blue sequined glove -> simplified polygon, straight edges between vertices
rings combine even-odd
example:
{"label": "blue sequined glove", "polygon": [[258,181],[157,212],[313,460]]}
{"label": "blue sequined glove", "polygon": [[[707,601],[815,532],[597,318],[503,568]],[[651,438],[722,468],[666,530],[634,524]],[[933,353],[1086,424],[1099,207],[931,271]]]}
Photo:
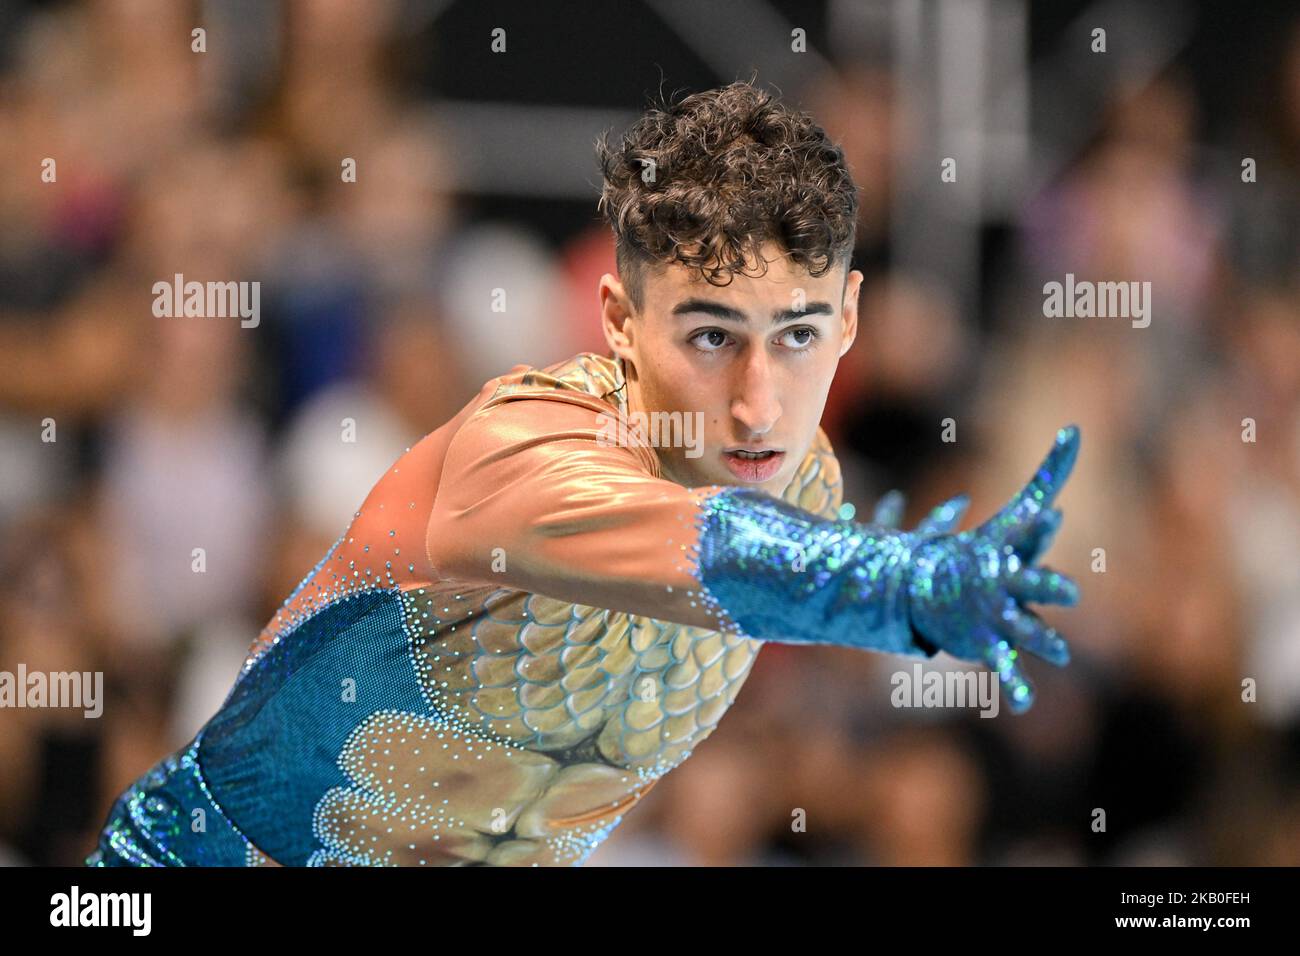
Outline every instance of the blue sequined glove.
{"label": "blue sequined glove", "polygon": [[[923,539],[949,533],[959,525],[970,503],[969,497],[961,493],[936,507],[914,528],[914,534]],[[886,529],[898,529],[905,508],[906,498],[902,491],[894,489],[885,494],[878,502],[874,511],[872,524]],[[929,657],[933,657],[940,648],[912,629],[912,642]]]}
{"label": "blue sequined glove", "polygon": [[1061,523],[1061,512],[1051,507],[1073,468],[1079,448],[1079,430],[1072,426],[1059,430],[1054,447],[1024,489],[988,521],[974,529],[954,535],[945,534],[918,541],[912,554],[908,590],[912,625],[922,636],[949,654],[962,659],[983,661],[996,672],[1013,713],[1024,713],[1033,703],[1033,688],[1021,670],[1020,651],[1028,651],[1060,667],[1070,661],[1066,642],[1021,601],[1070,605],[1078,603],[1078,585],[1063,574],[1031,566],[1045,552]]}
{"label": "blue sequined glove", "polygon": [[931,656],[941,649],[957,657],[984,661],[996,671],[1014,713],[1024,712],[1032,703],[1032,689],[1020,669],[1020,648],[1060,665],[1069,661],[1065,642],[1019,602],[1074,604],[1078,587],[1063,575],[1029,566],[1044,552],[1060,522],[1060,512],[1050,507],[1077,457],[1079,431],[1072,427],[1060,430],[1055,446],[1026,488],[992,519],[974,530],[952,535],[969,501],[961,495],[939,506],[912,532],[895,531],[902,497],[893,493],[881,501],[872,524],[824,519],[751,488],[728,487],[707,499],[702,517],[697,573],[706,601],[717,604],[745,634],[757,639],[796,644],[831,644],[917,657]]}
{"label": "blue sequined glove", "polygon": [[[970,503],[968,495],[962,494],[953,497],[933,509],[927,517],[920,522],[914,532],[923,537],[930,537],[951,532],[952,529],[958,526]],[[898,529],[905,506],[905,496],[901,491],[894,489],[885,494],[877,504],[874,512],[872,524],[889,529]]]}

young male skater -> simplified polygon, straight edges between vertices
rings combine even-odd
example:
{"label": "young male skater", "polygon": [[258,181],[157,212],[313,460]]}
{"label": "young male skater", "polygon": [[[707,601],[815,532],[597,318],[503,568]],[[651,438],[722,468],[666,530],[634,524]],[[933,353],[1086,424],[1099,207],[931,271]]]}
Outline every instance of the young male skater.
{"label": "young male skater", "polygon": [[610,356],[585,353],[541,370],[522,365],[487,383],[455,417],[403,454],[376,484],[339,538],[253,642],[245,666],[221,708],[183,750],[164,759],[117,799],[89,865],[545,865],[581,863],[650,788],[710,734],[735,698],[763,642],[834,644],[915,657],[945,652],[995,669],[1012,709],[1022,713],[1033,700],[1019,654],[1026,651],[1065,665],[1068,648],[1023,602],[1073,604],[1078,590],[1066,577],[1034,566],[1061,521],[1052,505],[1078,454],[1078,430],[1066,427],[1026,487],[984,525],[955,535],[965,500],[944,503],[914,532],[842,519],[840,468],[818,421],[839,359],[855,342],[861,272],[848,270],[858,200],[840,151],[812,121],[747,84],[732,84],[645,114],[616,146],[598,144],[605,182],[601,205],[616,236],[618,272],[598,285]]}

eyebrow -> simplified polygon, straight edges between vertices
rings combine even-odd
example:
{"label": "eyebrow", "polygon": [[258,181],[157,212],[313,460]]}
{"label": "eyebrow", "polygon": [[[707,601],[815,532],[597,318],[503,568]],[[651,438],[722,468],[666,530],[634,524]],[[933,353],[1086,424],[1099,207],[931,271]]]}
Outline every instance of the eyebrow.
{"label": "eyebrow", "polygon": [[[747,317],[743,312],[715,301],[698,298],[691,298],[683,301],[674,307],[671,314],[675,316],[697,313],[707,314],[719,320],[737,322],[743,324],[747,323]],[[787,309],[774,311],[771,316],[771,325],[776,325],[811,315],[834,315],[834,309],[831,304],[823,301],[809,302],[803,310]]]}

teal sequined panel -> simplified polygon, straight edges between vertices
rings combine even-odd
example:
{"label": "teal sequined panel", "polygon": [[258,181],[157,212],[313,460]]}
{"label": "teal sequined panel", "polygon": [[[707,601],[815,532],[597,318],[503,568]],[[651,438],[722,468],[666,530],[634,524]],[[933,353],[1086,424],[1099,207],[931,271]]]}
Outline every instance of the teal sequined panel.
{"label": "teal sequined panel", "polygon": [[213,796],[243,833],[264,853],[286,865],[307,865],[313,853],[322,848],[312,829],[315,807],[328,790],[350,783],[336,761],[352,731],[378,710],[431,714],[415,675],[399,592],[387,590],[353,594],[328,606],[307,619],[252,662],[221,709],[199,735],[199,760]]}
{"label": "teal sequined panel", "polygon": [[[325,851],[313,827],[317,805],[330,789],[350,784],[337,761],[352,732],[380,712],[435,716],[416,678],[400,592],[380,589],[344,597],[307,618],[248,663],[222,707],[183,753],[165,758],[123,794],[112,809],[98,848],[87,860],[88,865],[176,866],[181,865],[243,866],[257,850],[286,865],[312,865]],[[191,817],[197,808],[207,820],[207,832],[192,832]]]}
{"label": "teal sequined panel", "polygon": [[249,849],[247,842],[230,824],[204,788],[195,757],[197,747],[193,741],[184,751],[165,757],[120,796],[111,809],[98,846],[85,862],[91,866],[245,866]]}

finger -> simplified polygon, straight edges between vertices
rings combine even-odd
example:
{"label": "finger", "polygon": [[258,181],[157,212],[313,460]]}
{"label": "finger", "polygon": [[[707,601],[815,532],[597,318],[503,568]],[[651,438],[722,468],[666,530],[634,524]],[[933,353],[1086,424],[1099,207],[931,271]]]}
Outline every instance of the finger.
{"label": "finger", "polygon": [[996,626],[997,632],[1025,652],[1033,653],[1056,666],[1066,666],[1070,659],[1068,646],[1057,630],[1048,626],[1031,610],[1018,607],[1013,599],[1008,599],[1008,604]]}
{"label": "finger", "polygon": [[1077,584],[1069,577],[1046,567],[1023,567],[1004,576],[1003,583],[1008,593],[1020,601],[1044,604],[1057,604],[1067,606],[1078,604],[1079,592]]}
{"label": "finger", "polygon": [[983,632],[985,663],[997,674],[1000,686],[1014,714],[1022,714],[1032,706],[1034,695],[1033,688],[1021,669],[1021,654],[1009,641],[987,628],[980,628]]}
{"label": "finger", "polygon": [[1024,564],[1032,564],[1048,549],[1061,525],[1063,517],[1060,509],[1050,508],[1045,510],[1019,527],[1010,531],[1004,543],[1011,544]]}
{"label": "finger", "polygon": [[965,494],[959,494],[939,505],[917,526],[916,532],[923,535],[948,534],[958,527],[970,504],[970,497]]}
{"label": "finger", "polygon": [[1080,436],[1078,426],[1071,425],[1058,430],[1053,447],[1024,488],[1000,511],[986,523],[985,530],[1002,538],[1009,532],[1052,505],[1072,470],[1078,454]]}
{"label": "finger", "polygon": [[873,517],[873,524],[896,530],[900,525],[905,507],[905,497],[902,491],[893,488],[883,496],[876,505]]}

